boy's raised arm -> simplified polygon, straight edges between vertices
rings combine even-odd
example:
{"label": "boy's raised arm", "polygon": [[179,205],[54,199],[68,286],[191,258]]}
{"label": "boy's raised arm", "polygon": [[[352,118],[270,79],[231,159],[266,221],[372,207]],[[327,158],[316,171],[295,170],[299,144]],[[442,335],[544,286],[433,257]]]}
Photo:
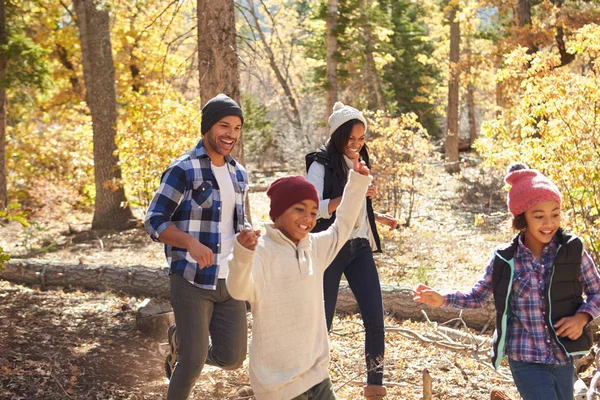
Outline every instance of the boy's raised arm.
{"label": "boy's raised arm", "polygon": [[350,235],[363,205],[367,190],[372,180],[369,169],[363,161],[358,161],[358,152],[354,159],[354,166],[350,173],[348,181],[344,189],[341,202],[336,212],[336,219],[332,226],[325,231],[315,234],[315,245],[318,249],[318,254],[323,256],[324,264],[329,266]]}

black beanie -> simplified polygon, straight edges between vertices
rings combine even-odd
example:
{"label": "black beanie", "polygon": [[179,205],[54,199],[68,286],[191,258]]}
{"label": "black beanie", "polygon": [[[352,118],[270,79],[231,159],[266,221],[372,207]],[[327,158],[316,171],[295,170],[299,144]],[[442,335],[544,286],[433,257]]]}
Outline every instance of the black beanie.
{"label": "black beanie", "polygon": [[224,117],[232,115],[240,118],[243,125],[244,119],[243,112],[239,105],[232,99],[226,95],[221,93],[216,96],[207,102],[202,109],[201,133],[204,134],[217,122]]}

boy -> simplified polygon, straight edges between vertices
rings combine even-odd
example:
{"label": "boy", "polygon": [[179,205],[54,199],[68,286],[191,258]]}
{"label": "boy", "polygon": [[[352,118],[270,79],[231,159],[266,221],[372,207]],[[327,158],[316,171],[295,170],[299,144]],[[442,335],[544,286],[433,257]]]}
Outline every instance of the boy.
{"label": "boy", "polygon": [[238,234],[230,262],[226,285],[232,297],[250,302],[253,315],[252,339],[249,354],[250,382],[257,400],[273,400],[308,399],[323,400],[336,399],[328,373],[329,359],[329,349],[323,299],[323,273],[347,240],[356,221],[369,185],[372,179],[364,162],[359,163],[357,153],[334,224],[326,231],[308,234],[315,225],[319,201],[316,188],[302,177],[298,176],[280,178],[271,185],[267,193],[271,201],[270,216],[273,222],[265,224],[266,234],[260,241],[255,231],[247,229]]}

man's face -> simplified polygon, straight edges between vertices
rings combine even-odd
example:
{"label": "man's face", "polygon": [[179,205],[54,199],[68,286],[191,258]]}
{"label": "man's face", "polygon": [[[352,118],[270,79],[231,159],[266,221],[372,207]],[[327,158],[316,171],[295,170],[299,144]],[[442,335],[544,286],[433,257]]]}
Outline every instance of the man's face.
{"label": "man's face", "polygon": [[209,155],[211,151],[223,157],[229,155],[241,135],[242,122],[239,116],[231,116],[227,116],[216,122],[204,136],[205,146]]}

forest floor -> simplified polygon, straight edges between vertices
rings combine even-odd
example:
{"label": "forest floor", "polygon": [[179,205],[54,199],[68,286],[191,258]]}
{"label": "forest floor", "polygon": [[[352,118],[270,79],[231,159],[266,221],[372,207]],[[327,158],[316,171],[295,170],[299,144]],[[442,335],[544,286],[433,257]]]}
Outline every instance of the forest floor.
{"label": "forest floor", "polygon": [[[54,288],[47,290],[0,281],[0,399],[165,399],[167,389],[159,343],[135,330],[135,311],[143,299],[117,293],[89,291],[78,288]],[[445,173],[441,164],[432,161],[429,175],[422,177],[409,225],[385,235],[385,253],[377,258],[382,283],[412,286],[421,281],[442,289],[470,287],[480,276],[495,246],[511,236],[505,225],[508,215],[504,204],[501,179],[472,159],[467,159],[460,174],[451,176]],[[487,399],[491,386],[499,386],[518,399],[507,366],[496,372],[490,366],[487,355],[470,343],[451,351],[434,342],[447,342],[436,330],[437,324],[387,318],[385,382],[388,387],[388,399],[422,399],[422,371],[427,368],[433,379],[433,399]],[[30,258],[104,264],[165,266],[162,246],[151,241],[141,227],[124,232],[90,231],[91,213],[72,209],[57,201],[28,216],[32,226],[25,228],[16,222],[0,224],[0,245],[14,258]],[[364,377],[363,330],[359,315],[337,317],[330,337],[332,362],[330,371],[339,399],[360,399]],[[251,399],[239,393],[248,383],[247,361],[240,370],[231,372],[207,366],[192,392],[191,399]],[[268,202],[264,193],[256,192],[250,196],[253,221],[265,221],[268,213]],[[492,332],[486,331],[481,335],[490,338]]]}

